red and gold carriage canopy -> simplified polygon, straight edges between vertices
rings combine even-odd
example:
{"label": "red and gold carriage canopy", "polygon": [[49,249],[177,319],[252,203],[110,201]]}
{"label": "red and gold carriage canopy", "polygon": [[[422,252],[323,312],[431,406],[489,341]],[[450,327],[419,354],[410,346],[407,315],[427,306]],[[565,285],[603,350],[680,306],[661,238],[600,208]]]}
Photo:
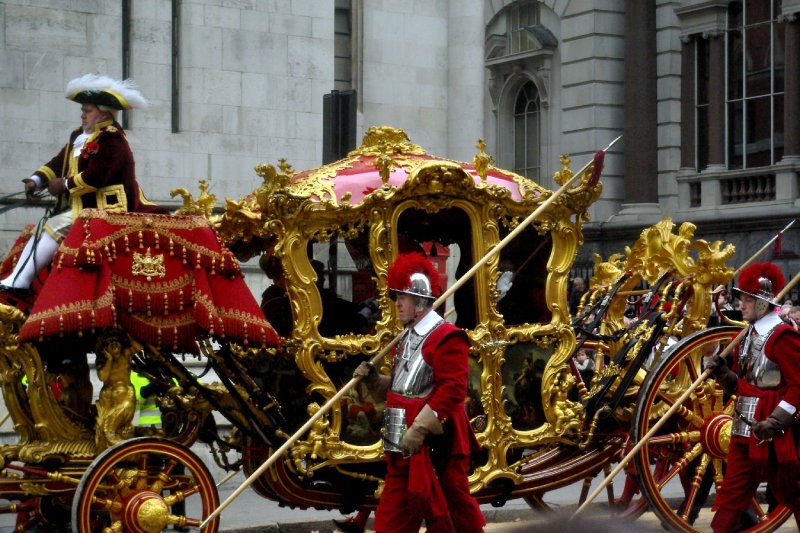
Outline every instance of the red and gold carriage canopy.
{"label": "red and gold carriage canopy", "polygon": [[[362,145],[340,161],[294,174],[286,188],[289,192],[339,204],[344,200],[354,206],[360,205],[367,196],[383,188],[402,187],[414,169],[427,162],[445,161],[459,165],[466,173],[473,177],[476,185],[492,185],[508,190],[512,200],[518,202],[531,196],[536,197],[542,194],[542,190],[531,181],[522,178],[516,174],[491,166],[491,159],[483,151],[482,145],[475,162],[471,164],[429,155],[418,145],[411,143],[404,131],[388,127],[372,127],[366,132]],[[485,158],[485,165],[481,165],[481,157]],[[481,176],[485,172],[485,182]]]}
{"label": "red and gold carriage canopy", "polygon": [[251,346],[275,346],[280,342],[277,334],[265,318],[244,280],[237,259],[219,240],[207,219],[197,216],[154,215],[87,209],[82,212],[55,256],[52,270],[19,334],[20,341],[37,341],[69,334],[81,334],[105,327],[121,326],[138,341],[179,352],[196,352],[195,339],[211,336],[238,341]]}

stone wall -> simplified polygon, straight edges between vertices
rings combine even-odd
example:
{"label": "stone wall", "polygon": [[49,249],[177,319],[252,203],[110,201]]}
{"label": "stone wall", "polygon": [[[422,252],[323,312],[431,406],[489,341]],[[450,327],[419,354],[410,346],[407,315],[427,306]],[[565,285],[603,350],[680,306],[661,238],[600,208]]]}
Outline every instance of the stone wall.
{"label": "stone wall", "polygon": [[[181,0],[178,91],[179,133],[172,133],[172,17],[170,0],[137,0],[132,2],[131,25],[130,75],[150,102],[150,109],[131,111],[127,134],[136,158],[139,182],[152,200],[169,205],[169,189],[182,186],[195,191],[198,179],[209,179],[212,192],[221,200],[240,197],[260,184],[252,166],[286,157],[296,170],[318,165],[321,157],[322,96],[333,88],[333,0],[242,1]],[[122,75],[122,16],[120,0],[55,1],[20,0],[0,5],[0,162],[0,196],[20,191],[23,179],[57,152],[80,121],[78,105],[64,100],[65,82],[86,72],[104,73],[116,78]],[[23,223],[38,220],[41,209],[0,219],[6,245]]]}

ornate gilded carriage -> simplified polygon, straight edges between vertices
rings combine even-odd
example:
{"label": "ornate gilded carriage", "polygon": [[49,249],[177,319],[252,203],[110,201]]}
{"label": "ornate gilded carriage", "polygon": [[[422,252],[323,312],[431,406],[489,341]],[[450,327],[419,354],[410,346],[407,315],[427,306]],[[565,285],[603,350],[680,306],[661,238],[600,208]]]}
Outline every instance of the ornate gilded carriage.
{"label": "ornate gilded carriage", "polygon": [[[370,127],[361,146],[340,161],[296,174],[287,163],[257,166],[263,185],[239,201],[227,200],[222,216],[212,216],[213,199],[204,188],[196,201],[184,190],[185,205],[178,217],[143,217],[86,212],[64,246],[29,316],[10,305],[0,305],[0,366],[5,400],[22,440],[0,449],[8,469],[0,483],[5,497],[21,501],[20,519],[58,529],[57,520],[70,508],[72,525],[82,531],[109,526],[124,531],[157,531],[169,524],[198,526],[219,503],[213,478],[188,447],[199,440],[209,444],[219,467],[251,473],[342,387],[360,362],[377,354],[401,331],[386,289],[386,270],[397,253],[417,249],[430,257],[448,287],[489,253],[494,255],[449,298],[440,312],[467,332],[471,346],[467,410],[482,449],[474,458],[470,486],[478,501],[498,504],[520,496],[539,508],[547,491],[596,476],[619,459],[631,436],[640,437],[686,380],[696,375],[703,346],[730,340],[730,328],[698,341],[710,312],[712,287],[730,282],[732,247],[694,239],[694,226],[684,222],[676,233],[670,219],[646,230],[627,253],[599,262],[576,317],[567,308],[568,276],[582,239],[581,226],[602,187],[590,180],[591,166],[532,221],[527,218],[555,194],[518,175],[494,167],[481,142],[472,165],[435,157],[410,142],[402,130]],[[383,455],[380,433],[382,405],[357,384],[252,485],[260,495],[294,506],[349,510],[376,506],[382,489]],[[649,503],[668,525],[691,530],[687,517],[673,511],[659,492],[664,473],[682,464],[681,476],[706,475],[674,443],[700,441],[709,450],[731,416],[713,385],[686,410],[703,414],[667,427],[663,452],[638,465],[636,474],[648,497],[623,501],[625,514],[636,517]],[[75,383],[86,379],[87,367],[60,365],[64,338],[79,339],[68,353],[98,352],[106,399],[95,406],[48,393],[48,381],[58,372]],[[153,435],[132,439],[130,385],[123,377],[132,369],[145,373],[156,384],[165,425]],[[232,253],[241,258],[260,255],[275,284],[260,304],[270,323],[280,331],[279,341],[246,295]],[[222,382],[207,385],[185,367],[180,353],[202,352]],[[581,347],[595,349],[596,375],[585,382],[571,358]],[[187,497],[200,498],[201,516],[188,516],[175,505]],[[561,185],[574,177],[566,155],[554,180]],[[77,284],[73,291],[46,292],[61,277]],[[229,420],[232,431],[220,431],[210,415],[216,411]],[[639,316],[627,325],[622,317],[632,307]],[[504,239],[522,223],[524,230],[506,245]],[[651,400],[645,408],[636,399],[645,393]],[[214,518],[203,531],[215,531],[219,524]]]}

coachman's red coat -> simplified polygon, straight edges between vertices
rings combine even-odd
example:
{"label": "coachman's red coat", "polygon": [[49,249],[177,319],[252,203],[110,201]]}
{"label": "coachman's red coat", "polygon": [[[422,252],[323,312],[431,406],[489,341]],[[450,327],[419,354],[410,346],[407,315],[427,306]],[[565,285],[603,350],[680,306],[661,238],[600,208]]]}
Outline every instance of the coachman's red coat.
{"label": "coachman's red coat", "polygon": [[[122,128],[116,121],[108,120],[97,124],[94,131],[86,141],[80,155],[71,162],[73,141],[83,132],[80,128],[73,131],[68,144],[52,159],[35,172],[45,183],[59,177],[66,177],[73,219],[85,208],[99,208],[108,210],[168,214],[167,210],[147,200],[142,193],[136,180],[134,158]],[[71,164],[77,163],[77,172],[72,172]]]}

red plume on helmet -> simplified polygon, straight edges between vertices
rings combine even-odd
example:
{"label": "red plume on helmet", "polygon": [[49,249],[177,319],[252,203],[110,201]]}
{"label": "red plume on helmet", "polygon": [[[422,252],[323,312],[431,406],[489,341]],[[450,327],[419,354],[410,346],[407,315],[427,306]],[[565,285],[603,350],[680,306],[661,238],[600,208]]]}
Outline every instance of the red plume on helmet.
{"label": "red plume on helmet", "polygon": [[412,287],[411,276],[414,274],[422,274],[428,278],[433,296],[437,296],[442,293],[438,283],[438,273],[428,259],[424,255],[414,252],[412,253],[399,254],[388,270],[387,275],[387,285],[390,290],[401,292],[415,292],[410,290]]}
{"label": "red plume on helmet", "polygon": [[739,277],[737,290],[738,290],[774,304],[775,295],[781,291],[785,285],[785,279],[780,269],[773,263],[765,262],[763,263],[754,263],[743,270]]}

